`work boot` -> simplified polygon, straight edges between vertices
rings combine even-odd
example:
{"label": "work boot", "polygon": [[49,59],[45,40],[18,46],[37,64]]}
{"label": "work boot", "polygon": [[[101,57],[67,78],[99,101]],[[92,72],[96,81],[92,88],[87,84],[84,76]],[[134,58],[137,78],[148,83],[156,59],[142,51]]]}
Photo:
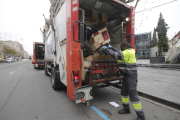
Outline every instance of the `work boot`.
{"label": "work boot", "polygon": [[130,114],[130,112],[131,114],[130,109],[126,109],[122,108],[124,109],[118,111],[119,114]]}
{"label": "work boot", "polygon": [[145,117],[139,117],[135,120],[146,120]]}

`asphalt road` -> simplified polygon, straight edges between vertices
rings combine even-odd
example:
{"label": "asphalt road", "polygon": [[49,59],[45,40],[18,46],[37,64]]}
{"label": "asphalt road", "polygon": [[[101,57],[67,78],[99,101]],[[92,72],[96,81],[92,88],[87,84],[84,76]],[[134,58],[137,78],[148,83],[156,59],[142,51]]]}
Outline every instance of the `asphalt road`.
{"label": "asphalt road", "polygon": [[[101,112],[112,120],[135,120],[136,116],[131,104],[131,114],[127,115],[118,115],[118,110],[122,108],[120,96],[120,91],[109,87],[105,88],[98,89],[93,91],[94,99],[91,101],[89,106],[82,104],[75,104],[75,102],[69,99],[67,95],[65,90],[54,91],[51,87],[50,77],[45,76],[44,70],[38,70],[34,69],[30,61],[25,62],[3,63],[0,64],[0,120],[104,120],[90,107],[94,106]],[[170,110],[166,108],[144,100],[145,99],[141,99],[143,107],[147,120],[180,120],[180,113]],[[120,107],[115,108],[108,103],[114,101],[120,105]]]}

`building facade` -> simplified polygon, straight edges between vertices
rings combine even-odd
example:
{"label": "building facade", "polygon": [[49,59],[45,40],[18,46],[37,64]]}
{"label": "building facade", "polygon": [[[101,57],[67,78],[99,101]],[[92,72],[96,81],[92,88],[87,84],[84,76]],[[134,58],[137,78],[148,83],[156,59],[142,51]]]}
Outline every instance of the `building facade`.
{"label": "building facade", "polygon": [[24,49],[23,45],[18,42],[19,41],[13,41],[10,40],[6,41],[0,41],[0,55],[1,57],[5,55],[1,55],[5,53],[1,53],[3,52],[3,47],[6,46],[7,46],[8,49],[13,49],[17,51],[18,53],[17,57],[18,56],[24,57]]}
{"label": "building facade", "polygon": [[150,51],[151,36],[151,32],[149,32],[147,33],[136,34],[135,36],[135,40],[136,54],[137,58],[149,58],[150,57],[150,53],[151,49]]}
{"label": "building facade", "polygon": [[3,51],[4,47],[2,42],[0,40],[0,58],[4,58],[4,52]]}
{"label": "building facade", "polygon": [[29,58],[28,52],[24,51],[24,58],[27,59],[28,59],[28,56]]}
{"label": "building facade", "polygon": [[16,41],[14,41],[13,48],[18,52],[20,52],[20,43]]}
{"label": "building facade", "polygon": [[22,55],[23,58],[24,56],[24,49],[23,44],[20,44],[20,52]]}

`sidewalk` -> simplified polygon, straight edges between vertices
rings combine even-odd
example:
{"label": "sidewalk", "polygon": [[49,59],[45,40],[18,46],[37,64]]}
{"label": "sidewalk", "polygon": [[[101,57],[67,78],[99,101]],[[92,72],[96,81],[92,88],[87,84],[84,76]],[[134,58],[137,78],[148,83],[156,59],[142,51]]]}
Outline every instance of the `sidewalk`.
{"label": "sidewalk", "polygon": [[[180,68],[180,64],[150,64],[150,59],[138,59],[137,61],[138,67],[139,65],[138,72],[138,91],[145,93],[152,96],[166,100],[180,105],[180,93],[179,95],[180,88],[180,84],[179,80],[180,76],[179,72]],[[155,68],[162,68],[160,69],[153,69]]]}
{"label": "sidewalk", "polygon": [[137,62],[138,67],[151,67],[158,68],[162,68],[170,70],[180,70],[180,64],[150,64],[150,59],[138,59]]}

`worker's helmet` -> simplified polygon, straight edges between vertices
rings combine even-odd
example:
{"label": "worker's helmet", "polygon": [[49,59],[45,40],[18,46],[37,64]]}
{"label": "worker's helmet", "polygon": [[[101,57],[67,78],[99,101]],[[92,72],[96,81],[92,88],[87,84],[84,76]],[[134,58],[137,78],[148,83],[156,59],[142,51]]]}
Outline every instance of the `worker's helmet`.
{"label": "worker's helmet", "polygon": [[126,42],[122,42],[121,45],[121,47],[125,47],[128,46],[126,47],[131,48],[131,45],[130,44]]}

